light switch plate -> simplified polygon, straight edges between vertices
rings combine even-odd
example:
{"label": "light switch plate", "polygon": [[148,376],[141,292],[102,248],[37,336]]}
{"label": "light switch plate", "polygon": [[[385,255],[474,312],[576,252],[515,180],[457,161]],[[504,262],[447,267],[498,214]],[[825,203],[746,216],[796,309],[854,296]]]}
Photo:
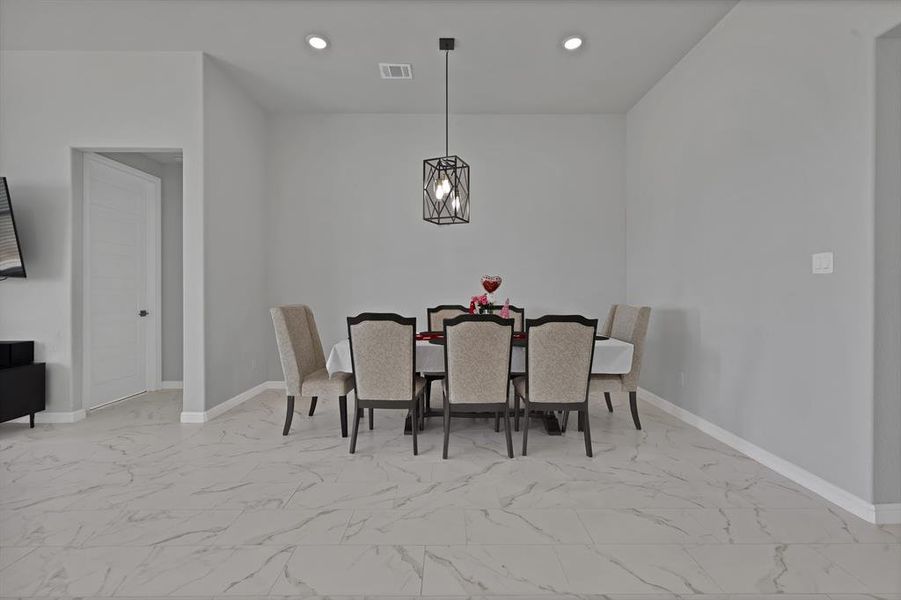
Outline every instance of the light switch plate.
{"label": "light switch plate", "polygon": [[823,252],[821,253],[816,253],[812,255],[812,274],[829,274],[833,273],[833,252]]}

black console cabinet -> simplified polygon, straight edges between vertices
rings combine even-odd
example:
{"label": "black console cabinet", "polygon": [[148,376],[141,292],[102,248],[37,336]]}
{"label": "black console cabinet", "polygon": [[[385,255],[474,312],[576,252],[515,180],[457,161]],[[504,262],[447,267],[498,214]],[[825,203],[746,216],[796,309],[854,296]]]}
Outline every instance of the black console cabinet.
{"label": "black console cabinet", "polygon": [[34,413],[45,410],[45,363],[33,363],[0,369],[0,422],[26,416],[30,416],[30,426],[34,428]]}

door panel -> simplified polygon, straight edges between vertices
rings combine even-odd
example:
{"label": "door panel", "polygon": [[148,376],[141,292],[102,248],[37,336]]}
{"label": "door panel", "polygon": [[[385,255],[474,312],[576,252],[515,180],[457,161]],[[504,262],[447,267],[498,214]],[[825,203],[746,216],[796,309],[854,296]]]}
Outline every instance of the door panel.
{"label": "door panel", "polygon": [[85,407],[92,408],[148,390],[147,346],[149,319],[140,317],[138,311],[148,308],[153,290],[148,290],[148,276],[153,263],[149,261],[148,236],[148,222],[159,188],[158,180],[91,155],[85,155],[85,162],[85,357]]}

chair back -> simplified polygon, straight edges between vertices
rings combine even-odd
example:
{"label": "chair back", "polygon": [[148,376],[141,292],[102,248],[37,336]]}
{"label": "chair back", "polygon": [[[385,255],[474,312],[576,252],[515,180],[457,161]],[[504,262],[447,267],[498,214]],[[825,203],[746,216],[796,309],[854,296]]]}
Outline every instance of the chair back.
{"label": "chair back", "polygon": [[637,306],[622,304],[618,304],[611,307],[604,329],[604,335],[633,344],[633,355],[631,369],[629,373],[622,375],[623,385],[627,391],[637,391],[638,384],[642,361],[645,340],[649,322],[651,308],[647,306]]}
{"label": "chair back", "polygon": [[448,401],[452,404],[489,404],[506,403],[508,397],[510,368],[512,353],[513,319],[501,319],[495,315],[467,315],[444,321],[445,341],[445,370]]}
{"label": "chair back", "polygon": [[416,319],[403,317],[392,313],[363,313],[355,317],[348,317],[347,322],[354,382],[357,398],[363,400],[386,400],[409,401],[413,398],[415,351],[415,335]]}
{"label": "chair back", "polygon": [[270,313],[272,318],[284,376],[287,395],[298,396],[304,378],[313,372],[327,365],[312,310],[307,305],[284,305],[271,308]]}
{"label": "chair back", "polygon": [[[511,305],[509,307],[510,318],[514,321],[514,330],[517,332],[525,332],[525,323],[524,308],[522,308]],[[502,309],[502,306],[497,306],[491,310],[491,314],[499,315]]]}
{"label": "chair back", "polygon": [[469,308],[462,305],[440,305],[427,309],[427,320],[429,331],[436,332],[443,331],[443,325],[445,320],[469,313]]}
{"label": "chair back", "polygon": [[580,403],[586,401],[595,345],[598,320],[576,315],[549,315],[536,319],[527,320],[527,331],[526,370],[529,401],[537,403]]}

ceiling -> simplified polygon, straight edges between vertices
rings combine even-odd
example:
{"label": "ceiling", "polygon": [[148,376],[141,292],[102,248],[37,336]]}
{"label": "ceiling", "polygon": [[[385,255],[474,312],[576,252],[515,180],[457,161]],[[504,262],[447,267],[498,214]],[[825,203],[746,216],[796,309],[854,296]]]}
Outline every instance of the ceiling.
{"label": "ceiling", "polygon": [[[434,0],[0,0],[0,50],[80,50],[203,51],[217,58],[262,105],[273,111],[392,113],[443,113],[443,54],[437,49],[439,37],[457,37],[457,49],[450,55],[451,111],[457,113],[624,113],[730,10],[737,0]],[[378,62],[412,63],[413,81],[381,80]],[[332,45],[319,54],[307,47],[305,37],[312,32],[323,33]],[[559,47],[562,39],[573,32],[584,37],[585,45],[572,54]]]}

